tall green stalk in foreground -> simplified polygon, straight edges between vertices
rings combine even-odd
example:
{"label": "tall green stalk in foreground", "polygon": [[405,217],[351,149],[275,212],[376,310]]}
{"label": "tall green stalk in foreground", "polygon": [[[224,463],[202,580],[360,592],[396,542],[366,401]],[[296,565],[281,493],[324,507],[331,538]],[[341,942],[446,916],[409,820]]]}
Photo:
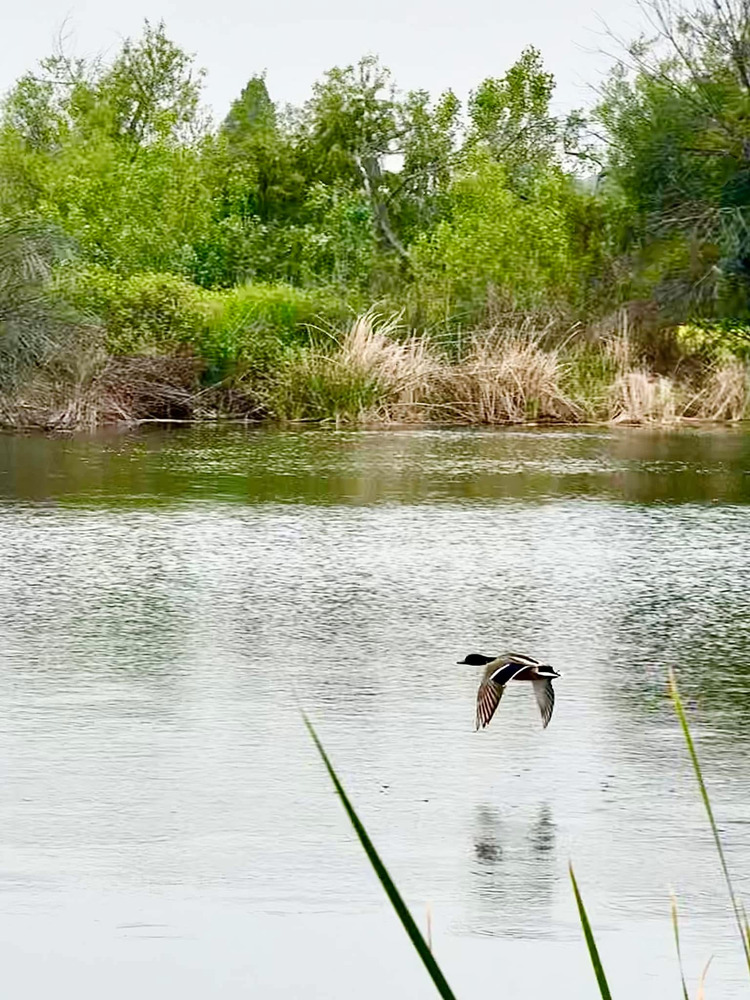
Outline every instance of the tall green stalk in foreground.
{"label": "tall green stalk in foreground", "polygon": [[457,1000],[432,954],[430,949],[374,847],[363,825],[355,811],[307,715],[303,712],[303,719],[321,757],[338,795],[373,868],[391,903],[443,1000]]}
{"label": "tall green stalk in foreground", "polygon": [[686,983],[682,958],[679,929],[679,922],[676,897],[672,891],[671,896],[671,915],[673,931],[682,987],[683,1000],[689,1000],[689,996]]}
{"label": "tall green stalk in foreground", "polygon": [[611,1000],[611,995],[599,954],[584,904],[579,891],[572,864],[569,864],[569,872],[581,923],[586,943],[595,973],[602,1000]]}
{"label": "tall green stalk in foreground", "polygon": [[669,690],[683,733],[709,821],[729,894],[749,973],[750,973],[750,926],[746,915],[737,899],[727,864],[717,825],[713,813],[707,789],[704,780],[684,709],[679,693],[674,672],[670,667],[669,672]]}

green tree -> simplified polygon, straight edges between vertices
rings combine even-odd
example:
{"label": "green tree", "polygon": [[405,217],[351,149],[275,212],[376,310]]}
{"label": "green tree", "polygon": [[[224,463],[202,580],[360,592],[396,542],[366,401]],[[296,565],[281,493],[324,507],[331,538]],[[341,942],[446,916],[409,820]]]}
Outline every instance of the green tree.
{"label": "green tree", "polygon": [[655,30],[654,37],[633,42],[609,79],[594,117],[603,128],[607,146],[605,187],[622,193],[629,208],[629,221],[622,233],[624,249],[637,250],[636,292],[655,295],[676,314],[746,310],[750,304],[750,78],[750,4],[745,0],[718,0],[689,9],[657,0],[649,0],[648,7]]}
{"label": "green tree", "polygon": [[399,102],[398,109],[400,169],[389,176],[386,204],[405,242],[409,242],[421,233],[430,229],[448,213],[448,192],[456,161],[461,108],[460,103],[451,91],[446,91],[433,105],[427,91],[411,91]]}
{"label": "green tree", "polygon": [[222,125],[222,131],[227,137],[230,147],[234,151],[242,151],[248,146],[253,147],[260,137],[277,134],[277,114],[275,106],[269,95],[264,75],[250,77],[240,96],[233,103]]}
{"label": "green tree", "polygon": [[545,71],[540,51],[527,47],[516,62],[501,78],[487,78],[471,93],[468,104],[468,127],[466,141],[466,150],[483,149],[494,159],[505,165],[509,172],[528,171],[551,161],[557,152],[562,133],[562,122],[550,112],[550,104],[554,89],[554,76]]}
{"label": "green tree", "polygon": [[376,57],[366,56],[355,66],[331,69],[313,88],[313,95],[304,108],[300,124],[302,145],[313,177],[325,183],[362,189],[369,202],[376,235],[383,247],[395,252],[408,263],[408,254],[393,226],[387,202],[386,158],[397,153],[398,124],[396,94],[390,71],[382,67]]}
{"label": "green tree", "polygon": [[167,39],[163,24],[155,28],[147,23],[140,39],[125,42],[109,67],[96,60],[89,63],[58,54],[42,62],[39,76],[25,75],[5,100],[0,135],[0,214],[36,216],[52,221],[75,239],[84,258],[127,274],[148,268],[192,273],[193,245],[210,220],[209,194],[201,168],[203,122],[198,103],[201,74],[192,69],[192,59]]}
{"label": "green tree", "polygon": [[204,70],[195,70],[193,58],[167,38],[163,21],[154,28],[147,19],[141,37],[136,40],[127,39],[110,67],[99,74],[92,89],[92,116],[101,120],[112,138],[123,141],[133,148],[138,149],[148,144],[190,141],[203,131],[205,123],[200,111],[200,98]]}
{"label": "green tree", "polygon": [[524,197],[520,198],[504,167],[482,150],[469,157],[465,169],[455,177],[450,194],[452,208],[450,218],[439,223],[434,232],[418,241],[415,249],[421,283],[444,315],[453,315],[468,323],[481,319],[490,295],[513,307],[533,310],[584,304],[588,257],[579,253],[582,245],[576,229],[580,201],[587,199],[558,167],[536,171]]}

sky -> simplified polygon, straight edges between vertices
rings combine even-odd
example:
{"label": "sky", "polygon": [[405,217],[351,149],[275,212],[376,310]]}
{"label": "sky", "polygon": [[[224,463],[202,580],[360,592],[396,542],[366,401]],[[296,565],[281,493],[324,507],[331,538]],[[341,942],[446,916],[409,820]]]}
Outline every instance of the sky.
{"label": "sky", "polygon": [[501,76],[528,44],[539,48],[557,81],[556,106],[559,110],[588,105],[611,60],[602,52],[616,49],[604,26],[627,39],[637,35],[644,20],[634,0],[380,0],[367,4],[359,0],[236,0],[131,0],[127,4],[98,0],[24,0],[3,13],[0,40],[0,94],[53,48],[55,39],[64,28],[68,50],[82,56],[114,54],[125,37],[139,34],[144,18],[165,21],[169,37],[196,57],[196,63],[206,69],[205,100],[220,120],[251,75],[265,70],[270,93],[276,102],[300,104],[309,95],[311,84],[333,65],[348,65],[369,52],[380,56],[402,89],[423,88],[435,94],[450,87],[462,98],[486,76]]}

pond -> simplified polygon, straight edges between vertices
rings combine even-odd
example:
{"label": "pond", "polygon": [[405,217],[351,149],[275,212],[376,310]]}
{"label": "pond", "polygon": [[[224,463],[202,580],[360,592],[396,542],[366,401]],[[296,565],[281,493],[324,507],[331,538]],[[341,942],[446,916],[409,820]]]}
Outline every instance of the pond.
{"label": "pond", "polygon": [[[431,998],[436,995],[367,863],[299,718],[306,708],[383,858],[423,928],[430,913],[434,950],[459,1000],[495,995],[530,1000],[597,995],[566,870],[572,859],[615,995],[651,1000],[681,995],[669,913],[669,889],[677,895],[690,993],[710,956],[706,995],[729,1000],[746,994],[747,980],[722,877],[686,752],[666,691],[666,668],[676,667],[736,883],[747,900],[750,882],[750,434],[739,430],[508,430],[282,431],[201,427],[66,438],[0,435],[0,962],[8,996],[76,995],[77,1000],[151,998]],[[467,653],[510,649],[543,658],[560,670],[555,714],[545,731],[526,685],[509,689],[487,731],[473,732],[478,669],[455,663]]]}

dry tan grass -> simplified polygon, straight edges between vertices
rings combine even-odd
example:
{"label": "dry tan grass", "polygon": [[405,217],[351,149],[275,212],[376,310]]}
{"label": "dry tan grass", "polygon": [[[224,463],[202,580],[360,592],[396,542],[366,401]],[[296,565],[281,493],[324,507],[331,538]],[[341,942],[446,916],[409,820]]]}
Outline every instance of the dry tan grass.
{"label": "dry tan grass", "polygon": [[535,331],[531,323],[474,333],[463,339],[461,358],[452,361],[427,334],[403,334],[399,315],[384,319],[371,311],[359,317],[329,350],[302,348],[275,371],[244,388],[241,379],[233,391],[221,386],[199,390],[200,362],[194,358],[167,356],[106,358],[98,344],[40,368],[12,398],[0,396],[0,425],[57,429],[89,428],[109,423],[134,423],[144,419],[190,419],[220,413],[277,417],[281,419],[344,422],[450,422],[468,424],[493,424],[553,421],[609,420],[615,423],[673,423],[686,416],[715,420],[739,420],[750,413],[749,366],[738,361],[706,371],[699,390],[680,379],[652,373],[638,357],[631,343],[625,322],[611,332],[563,342],[559,348],[542,346],[551,337],[548,328]]}
{"label": "dry tan grass", "polygon": [[397,339],[400,316],[395,316],[383,320],[374,313],[370,312],[357,318],[343,339],[333,360],[336,364],[376,381],[382,390],[382,399],[373,415],[378,418],[395,418],[399,420],[422,420],[427,416],[437,382],[444,368],[444,362],[426,336],[413,334],[404,339]]}
{"label": "dry tan grass", "polygon": [[643,369],[635,369],[619,373],[611,387],[609,420],[616,423],[671,423],[678,419],[684,409],[680,387],[674,380],[663,376],[654,375]]}
{"label": "dry tan grass", "polygon": [[530,419],[571,420],[581,419],[583,413],[561,388],[563,369],[557,350],[542,350],[535,335],[514,331],[492,331],[474,335],[461,363],[445,368],[441,374],[441,393],[447,415],[462,422],[491,424],[526,421]]}
{"label": "dry tan grass", "polygon": [[562,366],[556,350],[543,350],[539,342],[542,336],[529,330],[493,331],[473,334],[459,363],[450,364],[426,335],[413,334],[405,339],[397,339],[398,317],[383,321],[370,312],[358,318],[343,339],[331,362],[362,377],[369,376],[381,387],[378,402],[369,416],[375,419],[422,420],[430,418],[472,423],[516,423],[531,419],[566,420],[581,419],[581,409],[561,390]]}
{"label": "dry tan grass", "polygon": [[261,398],[266,412],[281,419],[344,422],[382,422],[424,419],[428,413],[430,396],[441,361],[426,337],[413,335],[407,337],[399,336],[399,316],[383,319],[372,310],[358,318],[340,338],[334,338],[335,347],[323,351],[309,348],[297,352],[270,379]]}
{"label": "dry tan grass", "polygon": [[689,412],[704,419],[737,421],[743,419],[750,409],[750,373],[745,363],[737,361],[712,368],[702,389],[694,396],[689,405]]}
{"label": "dry tan grass", "polygon": [[622,328],[603,338],[602,343],[605,356],[619,372],[623,373],[633,368],[636,363],[633,346],[626,328]]}
{"label": "dry tan grass", "polygon": [[40,370],[15,397],[0,401],[0,422],[13,427],[39,427],[50,430],[92,429],[98,426],[117,423],[131,424],[143,419],[179,419],[194,416],[198,368],[195,359],[168,357],[135,357],[129,358],[90,359],[87,365],[81,364],[78,371],[63,379],[58,371]]}

